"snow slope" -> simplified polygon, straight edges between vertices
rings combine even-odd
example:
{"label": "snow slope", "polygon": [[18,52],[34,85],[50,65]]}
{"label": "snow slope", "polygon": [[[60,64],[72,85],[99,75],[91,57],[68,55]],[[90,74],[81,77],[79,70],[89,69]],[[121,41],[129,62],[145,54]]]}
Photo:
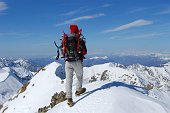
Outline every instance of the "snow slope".
{"label": "snow slope", "polygon": [[0,82],[4,81],[4,80],[8,77],[10,69],[7,67],[5,68],[0,69]]}
{"label": "snow slope", "polygon": [[100,81],[89,84],[84,86],[87,88],[87,92],[83,95],[79,97],[74,96],[73,100],[75,101],[75,105],[71,108],[67,106],[66,102],[60,103],[61,104],[55,106],[52,110],[48,111],[47,113],[95,113],[143,113],[166,113],[168,112],[162,103],[154,99],[149,97],[144,94],[145,92],[142,88],[133,86],[132,85],[128,85],[121,82],[107,81],[103,82]]}
{"label": "snow slope", "polygon": [[[134,71],[133,67],[126,67],[122,65],[114,63],[106,63],[106,64],[91,66],[93,67],[84,67],[84,84],[83,86],[87,88],[87,92],[83,95],[79,97],[75,97],[73,94],[73,98],[75,105],[71,108],[67,106],[66,101],[61,103],[57,105],[52,109],[47,112],[50,113],[108,113],[114,113],[112,112],[119,113],[170,113],[170,105],[168,104],[170,100],[170,95],[169,91],[165,88],[159,89],[154,86],[152,89],[148,90],[143,86],[150,82],[150,74],[146,75],[148,78],[143,77],[143,79],[139,76],[141,68],[136,67],[134,68],[139,70],[138,74]],[[1,112],[5,109],[4,113],[34,113],[38,111],[38,108],[46,106],[50,103],[52,95],[56,92],[64,91],[65,83],[61,83],[62,79],[65,78],[61,64],[54,62],[45,67],[38,73],[32,79],[24,92],[19,94],[17,98],[16,98],[11,101],[6,102],[1,110]],[[73,87],[73,91],[75,91],[75,81],[74,79]],[[162,81],[159,83],[164,83],[165,87],[166,82]],[[165,65],[169,67],[169,64]],[[170,79],[167,77],[168,81]]]}
{"label": "snow slope", "polygon": [[16,93],[17,89],[19,89],[22,85],[23,84],[19,82],[13,75],[10,71],[10,68],[6,67],[1,69],[0,70],[0,104],[3,104],[6,100],[6,99],[10,97],[14,94]]}
{"label": "snow slope", "polygon": [[16,59],[18,60],[10,59],[0,58],[0,105],[2,104],[18,91],[18,90],[20,87],[31,79],[34,73],[30,71],[35,71],[38,67],[34,65],[30,62],[28,60],[22,59]]}
{"label": "snow slope", "polygon": [[38,108],[46,105],[50,102],[51,98],[51,97],[55,92],[60,90],[64,90],[64,84],[61,84],[61,79],[55,75],[63,75],[62,71],[60,70],[62,69],[60,64],[54,62],[54,63],[51,64],[45,67],[43,71],[42,69],[36,76],[34,76],[27,87],[26,91],[20,94],[18,97],[11,101],[6,102],[3,106],[9,108],[4,112],[7,113],[35,113],[38,109]]}

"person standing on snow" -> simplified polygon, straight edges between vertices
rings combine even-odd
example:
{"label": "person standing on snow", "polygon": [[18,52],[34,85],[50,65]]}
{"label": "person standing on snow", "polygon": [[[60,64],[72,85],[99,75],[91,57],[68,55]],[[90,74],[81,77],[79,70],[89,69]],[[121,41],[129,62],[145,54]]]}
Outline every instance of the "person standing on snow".
{"label": "person standing on snow", "polygon": [[75,95],[79,96],[80,95],[86,91],[86,88],[82,87],[83,77],[83,63],[82,63],[84,58],[86,58],[83,56],[87,54],[87,51],[84,38],[85,39],[81,33],[82,30],[79,30],[77,25],[70,25],[70,34],[68,35],[64,33],[62,40],[62,44],[61,46],[62,50],[62,54],[65,59],[65,66],[66,80],[66,84],[65,89],[66,87],[66,92],[67,104],[71,107],[73,106],[72,91],[73,76],[73,72],[77,73],[76,74],[77,80],[76,86],[76,90]]}

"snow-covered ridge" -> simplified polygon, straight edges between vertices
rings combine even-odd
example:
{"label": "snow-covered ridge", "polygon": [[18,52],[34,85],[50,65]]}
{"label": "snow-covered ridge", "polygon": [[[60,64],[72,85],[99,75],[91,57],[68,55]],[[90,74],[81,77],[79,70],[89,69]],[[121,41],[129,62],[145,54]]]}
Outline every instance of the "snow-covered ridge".
{"label": "snow-covered ridge", "polygon": [[38,69],[37,65],[33,65],[32,63],[27,60],[23,59],[19,59],[15,60],[13,59],[9,59],[1,58],[0,61],[0,88],[0,104],[2,104],[7,100],[14,94],[15,94],[20,87],[31,79],[34,73],[31,71],[36,71],[34,70]]}
{"label": "snow-covered ridge", "polygon": [[28,60],[19,58],[20,59],[11,59],[13,58],[10,59],[0,58],[0,68],[7,67],[11,67],[9,68],[14,67],[16,68],[19,67],[17,68],[21,67],[31,71],[36,71],[38,67],[38,66],[34,64]]}
{"label": "snow-covered ridge", "polygon": [[[32,79],[24,92],[18,95],[14,100],[6,102],[3,106],[4,106],[4,108],[8,106],[8,108],[6,112],[13,113],[25,113],[25,112],[29,113],[33,113],[38,110],[38,106],[39,107],[45,106],[48,102],[49,104],[52,95],[58,90],[64,90],[64,87],[62,83],[61,85],[61,79],[58,77],[65,78],[61,76],[64,76],[61,64],[55,62],[48,65],[39,71]],[[7,105],[9,104],[13,104],[11,106]],[[13,107],[16,106],[14,111]],[[17,96],[15,94],[13,98]],[[56,74],[58,75],[60,76],[56,76]],[[48,96],[48,97],[45,96],[49,95]],[[24,107],[24,111],[23,109]],[[29,103],[31,104],[28,104]]]}
{"label": "snow-covered ridge", "polygon": [[[79,97],[73,96],[73,100],[77,103],[71,108],[68,108],[65,101],[57,105],[52,109],[47,112],[50,113],[55,113],[56,111],[60,113],[86,113],[88,112],[101,113],[105,112],[110,113],[114,112],[119,113],[147,113],[145,112],[152,113],[158,112],[161,113],[170,113],[170,103],[169,105],[170,97],[170,89],[169,85],[170,77],[169,73],[170,71],[170,67],[169,63],[161,67],[150,67],[139,65],[132,65],[127,67],[120,64],[114,63],[106,63],[104,64],[96,65],[89,67],[84,67],[84,85],[87,89],[87,92],[83,95]],[[38,111],[38,108],[43,107],[49,104],[51,100],[51,96],[56,92],[64,91],[65,85],[65,81],[62,85],[62,81],[64,77],[63,68],[61,64],[54,62],[45,67],[36,74],[31,80],[29,84],[24,92],[18,95],[18,97],[11,101],[6,102],[1,110],[2,112],[6,107],[5,113],[34,113]],[[75,90],[75,81],[74,79],[73,88],[73,93]]]}
{"label": "snow-covered ridge", "polygon": [[[32,71],[33,72],[36,72],[40,67],[35,64],[34,64],[31,62],[25,59],[21,59],[21,58],[14,60],[16,59],[9,59],[1,58],[0,61],[0,69],[8,68],[9,71],[14,74],[17,78],[21,80],[20,82],[24,83],[28,81],[33,75]],[[26,77],[27,81],[26,80],[24,81],[22,81],[22,79],[24,80]],[[0,74],[1,76],[2,74],[2,73]],[[1,77],[0,79],[1,81]]]}

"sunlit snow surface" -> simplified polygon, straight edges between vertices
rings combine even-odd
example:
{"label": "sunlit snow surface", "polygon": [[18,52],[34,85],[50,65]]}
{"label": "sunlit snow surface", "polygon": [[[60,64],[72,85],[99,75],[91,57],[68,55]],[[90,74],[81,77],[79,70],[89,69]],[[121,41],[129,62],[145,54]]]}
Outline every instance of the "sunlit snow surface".
{"label": "sunlit snow surface", "polygon": [[[144,67],[141,65],[136,65],[128,67],[119,64],[113,63],[105,63],[107,64],[96,65],[89,67],[84,67],[84,82],[83,86],[87,88],[87,92],[79,97],[77,97],[73,94],[73,100],[75,104],[72,108],[68,107],[66,101],[61,103],[57,105],[52,109],[47,112],[50,113],[109,113],[114,113],[112,112],[119,113],[170,113],[170,104],[169,106],[170,98],[170,94],[168,90],[169,87],[167,82],[164,80],[169,80],[168,72],[170,71],[169,64],[167,64],[163,67]],[[65,81],[62,85],[61,82],[63,80],[59,79],[64,77],[63,69],[61,64],[54,62],[47,66],[31,79],[30,83],[27,87],[26,91],[18,95],[18,97],[11,101],[6,102],[0,112],[6,108],[5,113],[34,113],[38,111],[38,108],[46,106],[50,103],[52,95],[56,92],[65,91]],[[155,87],[149,91],[144,88],[144,85],[150,84],[150,81]],[[75,92],[75,85],[76,79],[74,75],[73,89],[73,93]],[[106,76],[106,80],[101,79],[102,76]],[[92,80],[92,76],[96,79],[92,82],[89,81]],[[155,85],[163,85],[159,88]],[[153,73],[156,73],[160,76],[157,76]],[[159,74],[164,73],[161,75]]]}

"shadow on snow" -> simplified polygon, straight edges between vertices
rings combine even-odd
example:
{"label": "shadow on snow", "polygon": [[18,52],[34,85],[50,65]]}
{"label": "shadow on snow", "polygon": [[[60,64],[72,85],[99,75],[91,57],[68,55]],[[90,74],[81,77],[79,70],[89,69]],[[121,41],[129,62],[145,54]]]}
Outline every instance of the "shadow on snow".
{"label": "shadow on snow", "polygon": [[114,81],[103,85],[100,87],[93,90],[87,92],[83,94],[84,96],[75,102],[75,104],[88,96],[97,91],[103,90],[106,89],[113,87],[120,87],[118,86],[126,87],[133,90],[137,91],[143,94],[148,94],[148,90],[147,90],[142,87],[133,85],[129,85],[121,82]]}

